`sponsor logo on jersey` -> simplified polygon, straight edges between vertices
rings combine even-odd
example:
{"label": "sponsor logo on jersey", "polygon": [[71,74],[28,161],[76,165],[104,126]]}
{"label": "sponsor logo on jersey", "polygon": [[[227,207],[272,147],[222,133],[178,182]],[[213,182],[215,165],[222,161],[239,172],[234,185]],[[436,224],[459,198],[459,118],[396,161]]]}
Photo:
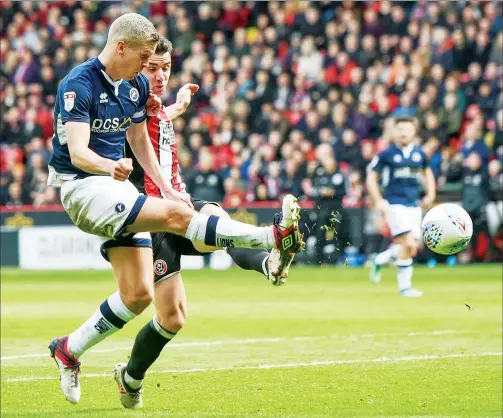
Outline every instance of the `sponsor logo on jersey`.
{"label": "sponsor logo on jersey", "polygon": [[94,328],[101,334],[102,334],[108,331],[112,328],[112,326],[106,319],[102,318],[100,318],[96,324],[95,323]]}
{"label": "sponsor logo on jersey", "polygon": [[108,95],[104,92],[102,92],[99,97],[100,97],[100,104],[107,103],[108,103]]}
{"label": "sponsor logo on jersey", "polygon": [[65,92],[63,96],[64,100],[64,109],[68,112],[72,110],[74,106],[76,97],[76,93],[72,91],[70,92]]}
{"label": "sponsor logo on jersey", "polygon": [[394,162],[396,163],[400,163],[402,161],[402,157],[400,155],[396,154],[393,158]]}
{"label": "sponsor logo on jersey", "polygon": [[116,117],[112,118],[101,119],[97,118],[92,121],[91,131],[95,133],[104,133],[123,132],[128,130],[130,126],[131,122],[131,117],[123,118],[121,122],[121,118]]}
{"label": "sponsor logo on jersey", "polygon": [[139,98],[139,93],[137,89],[133,87],[130,91],[130,99],[135,102],[137,102]]}
{"label": "sponsor logo on jersey", "polygon": [[160,132],[159,141],[159,145],[162,146],[168,146],[172,145],[176,143],[175,137],[175,133],[171,122],[163,121],[165,120],[160,120],[159,123],[159,134]]}
{"label": "sponsor logo on jersey", "polygon": [[419,173],[419,169],[415,168],[407,167],[403,167],[396,169],[394,172],[394,177],[397,178],[414,178],[418,177]]}
{"label": "sponsor logo on jersey", "polygon": [[167,264],[164,260],[160,259],[159,259],[154,262],[154,270],[155,274],[160,276],[165,274],[167,272],[168,266],[167,268]]}
{"label": "sponsor logo on jersey", "polygon": [[226,248],[225,247],[229,248],[233,248],[235,247],[234,242],[234,240],[229,238],[217,238],[216,243],[218,247]]}

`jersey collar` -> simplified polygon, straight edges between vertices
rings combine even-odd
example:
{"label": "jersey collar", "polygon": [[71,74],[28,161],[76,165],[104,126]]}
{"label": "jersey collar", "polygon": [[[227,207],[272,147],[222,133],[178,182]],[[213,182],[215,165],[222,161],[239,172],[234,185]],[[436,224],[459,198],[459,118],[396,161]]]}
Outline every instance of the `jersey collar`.
{"label": "jersey collar", "polygon": [[123,80],[124,79],[120,79],[116,81],[113,81],[109,75],[105,72],[105,67],[98,57],[96,57],[94,63],[94,64],[101,72],[109,84],[111,84],[114,88],[115,95],[118,96],[119,91],[119,87]]}
{"label": "jersey collar", "polygon": [[397,146],[404,156],[404,157],[409,158],[414,148],[414,143],[411,143],[406,146]]}

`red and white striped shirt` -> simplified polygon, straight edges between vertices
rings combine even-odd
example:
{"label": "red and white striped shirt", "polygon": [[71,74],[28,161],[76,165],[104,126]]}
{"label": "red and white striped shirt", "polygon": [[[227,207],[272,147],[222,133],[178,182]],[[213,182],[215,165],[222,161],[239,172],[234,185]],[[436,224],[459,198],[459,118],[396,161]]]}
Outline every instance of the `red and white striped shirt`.
{"label": "red and white striped shirt", "polygon": [[[172,189],[182,192],[186,192],[186,186],[181,177],[178,156],[178,151],[175,137],[175,133],[172,121],[168,118],[165,112],[165,107],[162,106],[158,116],[150,117],[147,122],[147,130],[153,147],[158,159],[161,169],[163,175],[171,185]],[[161,190],[159,188],[142,168],[129,148],[126,149],[126,156],[133,158],[133,171],[130,179],[139,190],[150,196],[163,197]]]}

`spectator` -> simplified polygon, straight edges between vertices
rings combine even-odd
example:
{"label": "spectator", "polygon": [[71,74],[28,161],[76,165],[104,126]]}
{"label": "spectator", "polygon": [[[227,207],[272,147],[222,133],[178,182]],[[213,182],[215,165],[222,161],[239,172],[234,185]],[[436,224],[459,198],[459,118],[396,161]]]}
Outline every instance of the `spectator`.
{"label": "spectator", "polygon": [[472,62],[469,66],[468,71],[468,77],[467,81],[463,85],[463,89],[467,97],[468,105],[475,103],[477,92],[480,85],[483,81],[482,76],[482,68],[480,64],[476,62]]}
{"label": "spectator", "polygon": [[396,118],[401,117],[413,117],[417,114],[415,108],[413,105],[413,101],[410,93],[404,92],[400,97],[400,104],[391,115]]}
{"label": "spectator", "polygon": [[17,182],[14,182],[9,185],[8,189],[8,193],[6,201],[5,206],[10,207],[22,206],[28,202],[23,199],[23,188],[21,184]]}
{"label": "spectator", "polygon": [[487,33],[482,31],[477,34],[476,39],[475,46],[472,52],[474,57],[472,59],[483,67],[487,64],[491,50],[491,46],[489,42],[489,38]]}
{"label": "spectator", "polygon": [[213,159],[210,153],[207,150],[203,149],[199,153],[199,163],[193,176],[189,180],[187,187],[188,191],[191,195],[196,196],[200,199],[211,201],[222,202],[225,195],[223,180],[213,167]]}
{"label": "spectator", "polygon": [[302,191],[301,184],[301,178],[300,174],[298,170],[299,167],[297,162],[291,158],[285,161],[284,167],[281,175],[280,182],[280,195],[282,196],[289,193],[295,196],[300,196]]}
{"label": "spectator", "polygon": [[477,129],[476,125],[473,122],[468,125],[464,134],[462,138],[463,139],[462,152],[463,158],[467,158],[471,154],[475,152],[480,156],[484,165],[488,163],[490,152],[482,138],[480,137],[480,133]]}
{"label": "spectator", "polygon": [[457,105],[457,96],[451,93],[444,96],[444,106],[440,109],[438,118],[441,126],[445,131],[447,138],[451,138],[457,135],[461,127],[463,116],[461,109]]}
{"label": "spectator", "polygon": [[425,124],[425,128],[423,132],[423,136],[426,140],[434,137],[438,139],[444,146],[447,142],[447,135],[445,129],[441,125],[438,114],[429,111],[426,115]]}
{"label": "spectator", "polygon": [[365,169],[365,167],[357,137],[355,131],[351,129],[346,129],[343,134],[341,141],[338,141],[335,147],[335,156],[341,166],[343,162],[349,167],[354,167],[354,168],[363,172]]}
{"label": "spectator", "polygon": [[468,68],[470,61],[472,52],[465,42],[465,37],[463,32],[461,29],[457,29],[453,32],[452,37],[454,44],[452,51],[453,69],[462,72],[466,72]]}
{"label": "spectator", "polygon": [[298,61],[298,73],[306,79],[313,81],[317,79],[319,74],[321,71],[323,62],[323,58],[320,52],[316,50],[315,45],[315,41],[313,37],[306,37],[302,43],[301,48],[301,55]]}
{"label": "spectator", "polygon": [[501,52],[503,48],[503,32],[500,31],[496,39],[493,43],[491,51],[489,57],[489,61],[493,63],[494,63],[500,67],[503,66],[503,54],[501,54]]}
{"label": "spectator", "polygon": [[376,47],[376,41],[374,37],[370,34],[364,36],[362,40],[362,52],[358,55],[356,59],[360,67],[365,68],[371,67],[375,62],[379,56]]}

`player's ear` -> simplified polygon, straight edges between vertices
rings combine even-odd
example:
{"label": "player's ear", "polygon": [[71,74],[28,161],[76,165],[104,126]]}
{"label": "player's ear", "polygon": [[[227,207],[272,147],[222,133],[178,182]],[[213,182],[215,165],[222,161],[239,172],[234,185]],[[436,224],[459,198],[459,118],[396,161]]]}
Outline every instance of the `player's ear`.
{"label": "player's ear", "polygon": [[126,51],[127,47],[126,43],[123,41],[118,41],[117,43],[116,50],[119,55],[124,55]]}

